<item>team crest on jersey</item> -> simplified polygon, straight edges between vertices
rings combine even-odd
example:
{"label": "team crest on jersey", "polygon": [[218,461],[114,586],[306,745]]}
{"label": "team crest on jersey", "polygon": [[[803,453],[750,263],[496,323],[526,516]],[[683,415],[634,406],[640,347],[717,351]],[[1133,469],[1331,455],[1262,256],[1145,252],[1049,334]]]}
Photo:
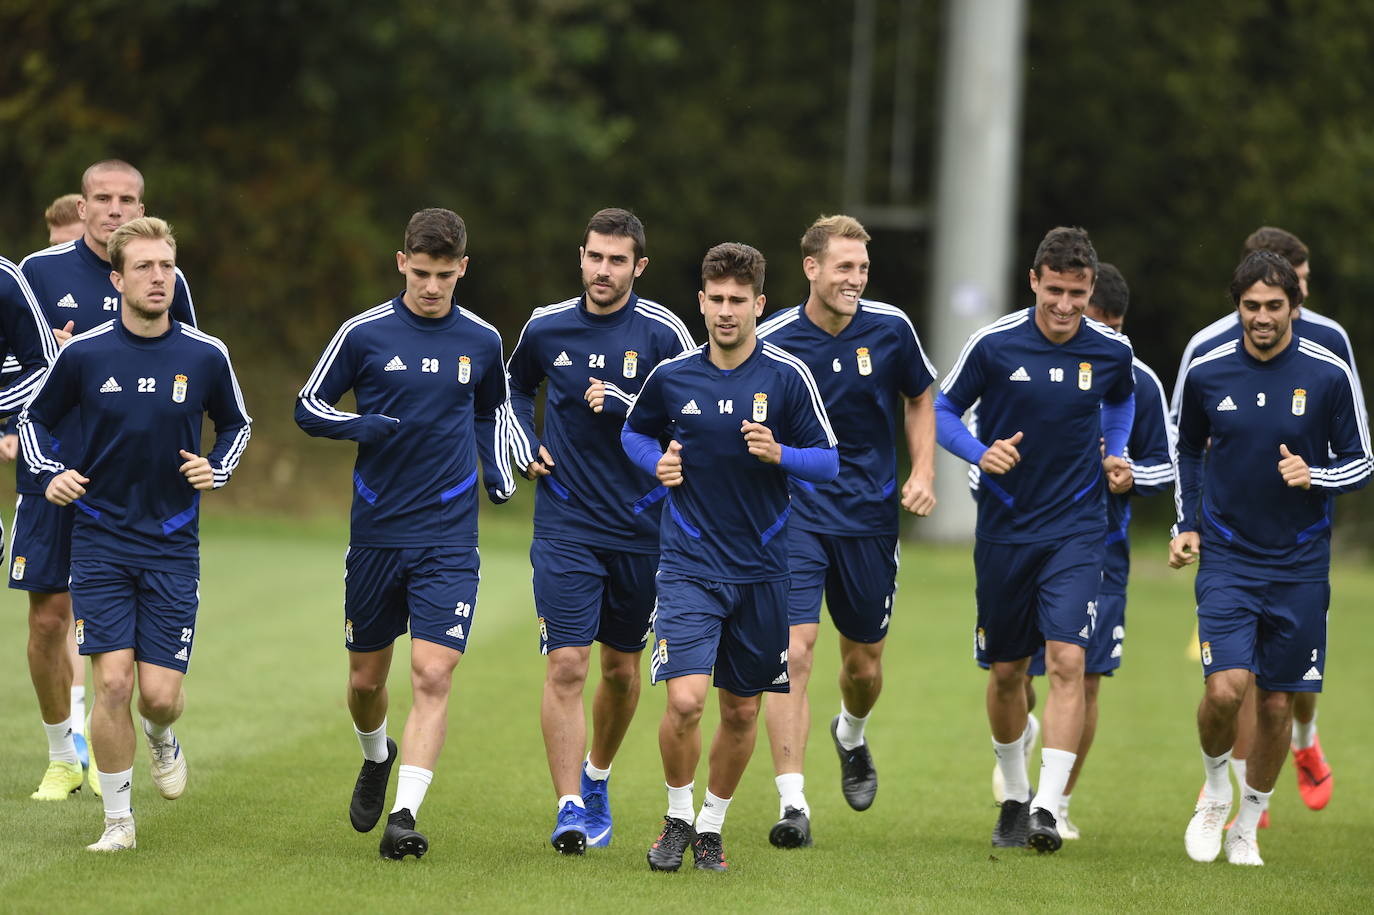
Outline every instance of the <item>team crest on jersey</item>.
{"label": "team crest on jersey", "polygon": [[668,663],[668,644],[666,639],[659,639],[656,651],[657,651],[658,661],[660,665]]}
{"label": "team crest on jersey", "polygon": [[978,627],[976,633],[976,639],[979,650],[986,650],[986,635],[984,627]]}
{"label": "team crest on jersey", "polygon": [[471,358],[465,355],[459,357],[458,364],[458,382],[462,384],[468,384],[471,378]]}
{"label": "team crest on jersey", "polygon": [[177,374],[174,379],[174,383],[172,393],[172,400],[176,403],[184,403],[186,399],[188,377],[183,374]]}
{"label": "team crest on jersey", "polygon": [[766,421],[768,413],[767,394],[763,392],[759,392],[754,395],[752,413],[752,417],[755,422],[762,422]]}
{"label": "team crest on jersey", "polygon": [[1200,649],[1201,659],[1203,664],[1209,666],[1212,664],[1212,655],[1210,641],[1205,641],[1201,643]]}
{"label": "team crest on jersey", "polygon": [[865,376],[872,374],[873,367],[869,349],[866,347],[860,347],[856,350],[858,370],[859,374]]}
{"label": "team crest on jersey", "polygon": [[75,640],[78,645],[84,645],[84,618],[80,619],[76,619],[74,623]]}
{"label": "team crest on jersey", "polygon": [[631,379],[636,378],[637,372],[637,360],[638,352],[631,350],[625,352],[622,373],[624,378]]}
{"label": "team crest on jersey", "polygon": [[26,566],[26,558],[23,556],[14,556],[12,568],[12,578],[17,581],[23,580]]}
{"label": "team crest on jersey", "polygon": [[1082,362],[1079,364],[1078,381],[1078,386],[1080,390],[1089,391],[1092,386],[1092,367],[1090,362]]}
{"label": "team crest on jersey", "polygon": [[1301,388],[1294,389],[1291,406],[1291,411],[1293,415],[1298,416],[1304,415],[1306,406],[1306,390]]}
{"label": "team crest on jersey", "polygon": [[346,642],[351,644],[354,640],[353,623],[352,619],[346,619],[345,624],[345,634]]}

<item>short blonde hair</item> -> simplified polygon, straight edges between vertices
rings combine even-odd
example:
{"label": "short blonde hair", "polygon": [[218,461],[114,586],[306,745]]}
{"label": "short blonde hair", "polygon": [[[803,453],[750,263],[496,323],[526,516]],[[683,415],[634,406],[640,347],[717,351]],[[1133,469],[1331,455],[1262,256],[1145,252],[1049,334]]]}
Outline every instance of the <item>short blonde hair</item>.
{"label": "short blonde hair", "polygon": [[111,236],[107,246],[111,265],[116,272],[123,273],[124,250],[131,241],[141,239],[166,241],[175,255],[176,243],[170,224],[159,218],[145,216],[133,220],[119,227]]}
{"label": "short blonde hair", "polygon": [[848,215],[821,215],[808,229],[801,238],[801,248],[804,257],[821,258],[830,239],[835,238],[853,239],[866,243],[871,240],[871,236],[857,219]]}
{"label": "short blonde hair", "polygon": [[69,193],[58,197],[49,205],[44,214],[46,222],[50,229],[67,226],[81,221],[78,211],[78,203],[83,197],[78,193]]}

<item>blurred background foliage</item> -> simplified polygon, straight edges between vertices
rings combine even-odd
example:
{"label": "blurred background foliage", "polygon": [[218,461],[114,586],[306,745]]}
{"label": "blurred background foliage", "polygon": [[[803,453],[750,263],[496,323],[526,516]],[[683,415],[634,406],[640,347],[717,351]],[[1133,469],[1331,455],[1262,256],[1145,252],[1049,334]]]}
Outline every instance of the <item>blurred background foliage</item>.
{"label": "blurred background foliage", "polygon": [[[281,0],[151,0],[147,2],[0,0],[0,251],[15,260],[46,243],[41,211],[54,196],[77,189],[82,169],[101,157],[127,157],[146,174],[148,211],[173,221],[203,327],[229,343],[256,422],[254,442],[227,499],[248,509],[331,511],[349,496],[338,473],[352,449],[305,438],[290,421],[294,393],[339,322],[401,289],[393,258],[408,214],[426,205],[455,208],[469,223],[471,264],[459,299],[501,328],[509,350],[531,308],[577,293],[576,251],[587,216],[604,205],[628,206],[646,221],[651,263],[637,290],[678,310],[695,330],[699,259],[709,245],[726,239],[752,242],[770,258],[769,307],[792,305],[805,295],[796,238],[816,214],[841,210],[853,3],[600,0],[469,0],[465,2]],[[1127,327],[1140,355],[1171,385],[1184,341],[1229,306],[1224,291],[1245,234],[1265,222],[1293,230],[1313,248],[1313,307],[1344,322],[1367,369],[1374,328],[1374,260],[1368,253],[1374,198],[1374,6],[1342,0],[1227,0],[1138,4],[1033,0],[1029,11],[1016,232],[1018,265],[1005,280],[1009,308],[1030,303],[1023,275],[1041,234],[1056,223],[1087,226],[1103,258],[1121,266],[1134,294]],[[927,321],[930,229],[875,232],[869,293]],[[914,201],[932,201],[945,4],[919,2]],[[869,188],[880,197],[889,165],[881,138],[890,129],[896,0],[879,0]],[[943,370],[955,353],[931,354]]]}

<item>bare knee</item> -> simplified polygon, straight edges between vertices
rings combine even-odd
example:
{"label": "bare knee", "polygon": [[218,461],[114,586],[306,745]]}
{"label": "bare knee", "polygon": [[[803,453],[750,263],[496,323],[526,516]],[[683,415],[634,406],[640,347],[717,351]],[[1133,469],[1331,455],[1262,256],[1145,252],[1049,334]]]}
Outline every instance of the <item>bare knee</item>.
{"label": "bare knee", "polygon": [[1237,713],[1249,688],[1248,675],[1232,676],[1230,671],[1222,671],[1209,676],[1206,681],[1204,699],[1205,704],[1219,713],[1230,715]]}
{"label": "bare knee", "polygon": [[585,682],[587,670],[587,654],[585,650],[574,648],[565,648],[549,652],[546,676],[546,682],[553,691],[561,694],[580,693]]}
{"label": "bare knee", "polygon": [[447,698],[451,688],[454,665],[443,661],[432,661],[427,663],[412,665],[412,690],[415,695],[422,695],[434,698]]}
{"label": "bare knee", "polygon": [[699,723],[704,710],[705,698],[694,694],[675,695],[670,692],[666,706],[665,715],[670,723],[677,729],[681,730],[693,727]]}
{"label": "bare knee", "polygon": [[66,637],[71,625],[71,616],[70,605],[58,595],[43,595],[41,599],[31,601],[30,606],[29,621],[30,635],[43,642],[54,645],[60,644],[65,647]]}
{"label": "bare knee", "polygon": [[845,678],[851,682],[862,687],[873,687],[881,678],[881,655],[866,647],[860,649],[847,652],[842,661]]}
{"label": "bare knee", "polygon": [[613,661],[607,661],[603,656],[602,673],[602,682],[609,689],[619,695],[627,695],[637,692],[641,682],[638,655],[619,654]]}
{"label": "bare knee", "polygon": [[133,670],[103,670],[96,668],[95,675],[98,685],[96,692],[96,702],[111,707],[128,707],[132,699],[134,682]]}
{"label": "bare knee", "polygon": [[721,702],[720,713],[720,722],[722,727],[732,730],[739,731],[755,728],[761,704],[758,696]]}
{"label": "bare knee", "polygon": [[1291,717],[1294,701],[1294,694],[1285,692],[1276,692],[1260,691],[1257,707],[1259,717],[1269,723],[1281,723],[1286,721]]}
{"label": "bare knee", "polygon": [[354,668],[349,671],[349,691],[362,698],[373,698],[377,696],[385,689],[387,676],[385,671],[380,671],[369,668]]}
{"label": "bare knee", "polygon": [[1025,690],[1026,673],[1027,661],[1017,661],[1015,662],[993,662],[989,668],[989,672],[993,687],[999,696],[1005,698],[1014,698]]}

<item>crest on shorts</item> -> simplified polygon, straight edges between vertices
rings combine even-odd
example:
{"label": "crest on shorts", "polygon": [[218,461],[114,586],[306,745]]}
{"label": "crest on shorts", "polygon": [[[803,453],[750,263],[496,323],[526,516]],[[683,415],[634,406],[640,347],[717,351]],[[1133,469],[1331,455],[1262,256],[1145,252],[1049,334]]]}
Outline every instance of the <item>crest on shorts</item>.
{"label": "crest on shorts", "polygon": [[763,392],[759,392],[754,395],[752,411],[752,419],[756,422],[762,422],[766,421],[768,413],[767,394]]}
{"label": "crest on shorts", "polygon": [[78,645],[84,645],[84,618],[74,620],[74,624],[75,640]]}
{"label": "crest on shorts", "polygon": [[1292,414],[1296,416],[1300,416],[1304,415],[1306,406],[1306,390],[1301,388],[1294,389],[1292,398],[1291,409]]}
{"label": "crest on shorts", "polygon": [[625,351],[622,372],[624,378],[631,379],[635,378],[637,374],[637,352],[632,350]]}
{"label": "crest on shorts", "polygon": [[468,384],[471,378],[471,360],[469,356],[464,355],[459,357],[458,364],[458,382],[462,384]]}
{"label": "crest on shorts", "polygon": [[547,642],[548,638],[547,631],[546,619],[542,616],[538,618],[538,629],[541,642]]}
{"label": "crest on shorts", "polygon": [[976,641],[979,650],[986,650],[986,635],[984,627],[978,627],[976,631]]}
{"label": "crest on shorts", "polygon": [[353,623],[352,619],[346,619],[345,624],[345,636],[347,644],[354,642]]}
{"label": "crest on shorts", "polygon": [[172,400],[176,403],[184,403],[186,399],[188,377],[182,373],[175,376],[172,392]]}
{"label": "crest on shorts", "polygon": [[866,347],[860,347],[856,350],[858,370],[859,374],[865,376],[872,374],[873,367],[869,349]]}
{"label": "crest on shorts", "polygon": [[12,578],[17,581],[22,580],[24,576],[26,564],[26,557],[17,555],[13,557],[12,572]]}
{"label": "crest on shorts", "polygon": [[1082,362],[1079,364],[1078,381],[1078,386],[1080,390],[1089,391],[1092,386],[1092,367],[1090,362]]}
{"label": "crest on shorts", "polygon": [[657,651],[658,661],[660,665],[668,663],[668,644],[666,639],[659,639],[656,651]]}
{"label": "crest on shorts", "polygon": [[1203,664],[1209,666],[1212,664],[1212,655],[1210,641],[1202,641],[1200,647],[1201,660]]}

